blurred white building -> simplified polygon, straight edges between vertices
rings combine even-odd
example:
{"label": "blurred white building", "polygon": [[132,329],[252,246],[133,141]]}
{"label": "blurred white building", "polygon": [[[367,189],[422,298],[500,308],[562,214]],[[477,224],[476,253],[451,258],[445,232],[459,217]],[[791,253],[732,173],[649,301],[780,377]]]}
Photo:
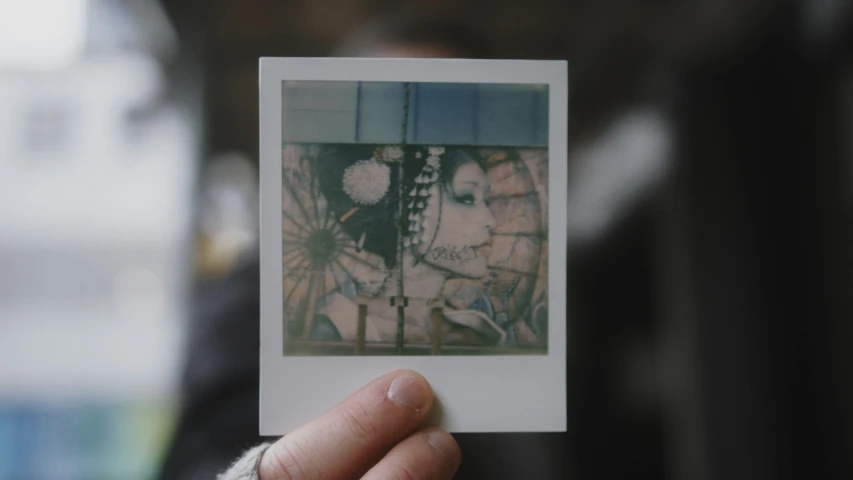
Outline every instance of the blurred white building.
{"label": "blurred white building", "polygon": [[[174,34],[155,1],[84,1],[76,1],[84,10],[85,32],[80,53],[54,69],[33,68],[10,62],[0,65],[0,403],[46,399],[79,399],[170,398],[173,389],[187,281],[190,272],[189,239],[196,153],[196,127],[189,112],[162,100],[165,86],[161,60],[174,46]],[[64,0],[21,2],[62,5]]]}

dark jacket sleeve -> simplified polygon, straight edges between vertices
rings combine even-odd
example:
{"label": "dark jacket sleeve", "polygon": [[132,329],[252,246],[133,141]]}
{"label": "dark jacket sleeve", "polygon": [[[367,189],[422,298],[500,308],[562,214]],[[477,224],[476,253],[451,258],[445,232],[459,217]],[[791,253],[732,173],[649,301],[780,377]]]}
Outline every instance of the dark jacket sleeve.
{"label": "dark jacket sleeve", "polygon": [[265,440],[258,435],[259,398],[258,390],[259,374],[259,268],[257,255],[253,254],[242,262],[227,278],[199,286],[193,302],[191,319],[188,328],[182,376],[180,409],[175,430],[162,465],[159,479],[210,479],[227,468],[243,451]]}

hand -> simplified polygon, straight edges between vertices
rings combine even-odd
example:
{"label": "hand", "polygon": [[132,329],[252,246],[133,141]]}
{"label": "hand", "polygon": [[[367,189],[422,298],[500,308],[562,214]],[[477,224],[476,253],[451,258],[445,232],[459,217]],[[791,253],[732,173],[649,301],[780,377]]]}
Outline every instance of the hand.
{"label": "hand", "polygon": [[433,398],[430,386],[422,376],[410,371],[398,371],[376,379],[326,413],[278,440],[263,455],[258,466],[259,480],[305,480],[362,478],[367,479],[451,479],[459,466],[461,455],[455,440],[445,431],[438,429],[416,430],[432,406]]}

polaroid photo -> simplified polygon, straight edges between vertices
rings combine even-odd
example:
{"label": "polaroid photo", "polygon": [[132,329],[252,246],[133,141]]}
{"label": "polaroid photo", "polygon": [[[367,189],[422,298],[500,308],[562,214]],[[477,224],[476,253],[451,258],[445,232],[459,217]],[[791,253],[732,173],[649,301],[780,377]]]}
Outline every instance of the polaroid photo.
{"label": "polaroid photo", "polygon": [[260,62],[261,334],[260,434],[281,436],[325,411],[374,378],[399,368],[415,369],[431,382],[440,411],[434,422],[452,432],[557,432],[566,430],[566,344],[567,64],[561,61],[381,59],[262,58]]}

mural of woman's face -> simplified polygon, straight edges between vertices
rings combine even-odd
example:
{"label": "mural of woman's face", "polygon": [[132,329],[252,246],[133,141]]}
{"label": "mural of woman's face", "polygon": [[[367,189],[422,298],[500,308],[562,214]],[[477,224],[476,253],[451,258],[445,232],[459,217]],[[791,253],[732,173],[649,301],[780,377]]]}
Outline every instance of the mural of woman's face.
{"label": "mural of woman's face", "polygon": [[458,167],[451,180],[440,189],[440,198],[431,198],[425,212],[425,217],[430,220],[425,229],[426,239],[433,239],[415,247],[415,254],[423,262],[445,271],[451,276],[470,278],[481,278],[488,274],[488,257],[491,248],[492,234],[496,221],[486,203],[486,194],[490,187],[490,183],[483,170],[476,162],[467,162]]}

